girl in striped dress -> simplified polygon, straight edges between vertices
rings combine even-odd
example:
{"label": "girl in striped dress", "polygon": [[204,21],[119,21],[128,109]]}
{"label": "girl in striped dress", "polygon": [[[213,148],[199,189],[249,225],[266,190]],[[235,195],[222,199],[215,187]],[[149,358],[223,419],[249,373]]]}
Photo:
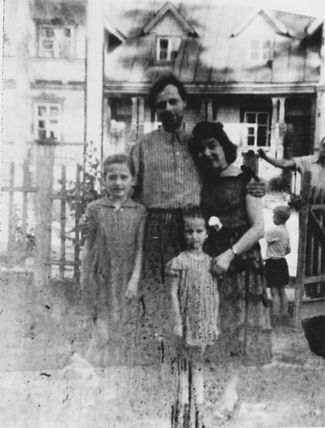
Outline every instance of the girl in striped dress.
{"label": "girl in striped dress", "polygon": [[87,238],[85,244],[86,249],[82,262],[82,282],[84,290],[93,296],[94,320],[92,339],[86,357],[92,362],[97,359],[100,365],[105,362],[118,365],[128,363],[133,359],[135,330],[137,315],[137,300],[138,286],[142,264],[144,227],[146,212],[144,207],[131,199],[134,173],[128,157],[122,154],[107,157],[104,162],[104,176],[106,195],[102,198],[88,204],[82,229]]}

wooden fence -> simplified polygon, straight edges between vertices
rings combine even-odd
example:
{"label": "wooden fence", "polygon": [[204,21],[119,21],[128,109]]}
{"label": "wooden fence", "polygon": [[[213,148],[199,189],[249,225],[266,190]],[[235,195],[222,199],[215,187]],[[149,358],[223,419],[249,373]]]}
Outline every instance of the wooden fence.
{"label": "wooden fence", "polygon": [[295,325],[299,325],[300,321],[300,312],[301,302],[305,300],[311,301],[325,299],[325,188],[320,188],[325,183],[319,183],[318,187],[310,185],[310,173],[307,172],[303,175],[301,183],[302,207],[299,213],[299,238],[298,255],[295,297],[294,319]]}
{"label": "wooden fence", "polygon": [[[79,280],[80,248],[81,241],[79,223],[85,203],[82,191],[84,176],[82,166],[76,163],[68,166],[64,165],[59,166],[60,172],[57,178],[58,189],[54,190],[55,150],[55,145],[37,145],[35,159],[29,158],[25,159],[19,171],[14,161],[9,164],[9,185],[2,186],[2,192],[6,193],[8,202],[7,213],[8,218],[6,247],[7,260],[15,258],[21,260],[32,255],[35,259],[35,271],[36,279],[39,285],[45,284],[52,275],[52,267],[56,265],[60,278],[64,278],[67,270],[72,270],[74,279]],[[57,239],[58,245],[58,256],[53,256],[52,246],[53,224],[53,202],[58,200],[59,208],[59,231]],[[28,216],[32,211],[35,215],[33,233],[28,233]],[[73,254],[66,255],[67,239],[72,240]],[[22,197],[17,207],[14,202],[14,196],[21,193]],[[17,243],[17,215],[19,219],[19,235],[24,238]],[[67,167],[71,178],[71,169],[74,169],[73,180],[67,180]],[[15,184],[22,171],[22,184]],[[72,214],[72,220],[68,221],[68,212]],[[29,195],[33,195],[31,203]],[[34,177],[32,171],[35,170]]]}

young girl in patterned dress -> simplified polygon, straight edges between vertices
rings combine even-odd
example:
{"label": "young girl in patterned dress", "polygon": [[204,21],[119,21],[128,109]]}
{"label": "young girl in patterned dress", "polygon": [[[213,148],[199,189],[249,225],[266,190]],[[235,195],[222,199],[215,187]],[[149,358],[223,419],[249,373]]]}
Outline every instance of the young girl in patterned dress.
{"label": "young girl in patterned dress", "polygon": [[204,390],[203,355],[207,346],[214,344],[219,334],[218,327],[218,311],[219,299],[216,279],[211,274],[211,257],[204,252],[202,248],[204,243],[208,236],[206,221],[198,208],[191,208],[184,211],[184,233],[187,244],[187,250],[182,252],[168,263],[168,270],[170,279],[172,303],[172,307],[174,315],[174,333],[179,342],[178,365],[178,386],[177,401],[173,409],[173,427],[194,426],[200,426],[200,417],[199,412],[204,403]]}
{"label": "young girl in patterned dress", "polygon": [[135,335],[136,315],[137,307],[135,299],[137,293],[142,261],[144,226],[146,214],[145,208],[131,199],[134,172],[127,156],[120,154],[107,157],[103,164],[106,195],[102,198],[88,204],[82,229],[86,236],[85,249],[82,265],[82,281],[84,290],[92,294],[94,310],[94,322],[91,342],[87,352],[87,359],[94,363],[125,364],[132,356],[132,345]]}

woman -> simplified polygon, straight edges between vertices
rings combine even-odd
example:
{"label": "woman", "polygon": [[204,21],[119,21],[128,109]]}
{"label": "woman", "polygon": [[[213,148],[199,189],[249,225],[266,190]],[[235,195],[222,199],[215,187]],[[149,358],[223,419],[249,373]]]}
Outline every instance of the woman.
{"label": "woman", "polygon": [[247,193],[246,187],[252,176],[233,165],[236,158],[236,147],[229,139],[224,131],[222,123],[200,122],[193,128],[193,140],[191,144],[191,152],[203,177],[203,186],[201,198],[201,207],[208,220],[212,216],[218,216],[223,226],[220,231],[212,231],[207,242],[206,251],[214,258],[212,269],[219,276],[220,310],[220,326],[221,334],[217,352],[229,362],[229,357],[237,358],[246,363],[257,363],[261,364],[269,362],[271,358],[271,332],[269,312],[265,305],[265,286],[262,268],[262,259],[258,240],[263,237],[264,228],[263,217],[263,200]]}

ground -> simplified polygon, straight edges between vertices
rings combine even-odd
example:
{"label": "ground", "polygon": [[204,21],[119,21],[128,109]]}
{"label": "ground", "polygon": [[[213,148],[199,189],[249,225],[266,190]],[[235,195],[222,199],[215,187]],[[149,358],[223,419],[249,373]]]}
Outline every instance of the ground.
{"label": "ground", "polygon": [[[163,370],[154,384],[151,369],[138,367],[129,373],[126,367],[103,368],[87,366],[77,358],[83,353],[89,339],[90,331],[83,309],[77,299],[78,289],[73,283],[55,282],[46,291],[35,288],[32,272],[12,271],[2,272],[0,292],[0,344],[2,351],[0,362],[0,428],[145,428],[170,427],[170,409],[165,404],[174,386],[166,383]],[[324,395],[324,361],[311,353],[301,328],[280,327],[273,330],[273,363],[257,368],[242,368],[237,391],[241,404],[237,412],[224,426],[233,427],[247,427],[320,426],[325,423],[321,400]],[[223,368],[212,365],[206,375],[206,389],[210,402],[217,402],[223,392],[225,375]],[[120,385],[120,380],[127,377],[130,381],[124,390]],[[134,396],[130,398],[128,391],[135,391]],[[308,316],[313,315],[310,307]]]}
{"label": "ground", "polygon": [[[151,368],[136,367],[131,372],[125,367],[92,367],[81,360],[90,337],[89,320],[84,306],[78,301],[79,289],[76,283],[65,281],[52,282],[48,288],[37,289],[33,280],[33,269],[31,264],[23,269],[11,267],[0,272],[0,387],[0,428],[170,428],[170,407],[166,404],[174,392],[175,385],[167,382],[163,369],[154,383]],[[232,418],[224,422],[225,427],[309,427],[325,426],[325,388],[325,361],[311,353],[301,327],[287,327],[276,327],[272,332],[273,350],[273,359],[271,364],[259,367],[241,369],[237,392],[241,403]],[[212,404],[218,403],[224,391],[226,375],[224,368],[212,364],[206,374],[206,394]],[[291,275],[295,275],[298,238],[298,217],[294,212],[288,224],[292,242],[292,253],[288,260]],[[287,195],[270,195],[265,200],[265,227],[272,226],[272,207],[286,202]],[[325,301],[314,304],[303,304],[302,318],[325,313]],[[121,387],[121,378],[130,381],[126,386]],[[294,290],[288,289],[288,296],[292,299]],[[218,426],[214,421],[208,428]],[[264,252],[266,246],[261,242]]]}

